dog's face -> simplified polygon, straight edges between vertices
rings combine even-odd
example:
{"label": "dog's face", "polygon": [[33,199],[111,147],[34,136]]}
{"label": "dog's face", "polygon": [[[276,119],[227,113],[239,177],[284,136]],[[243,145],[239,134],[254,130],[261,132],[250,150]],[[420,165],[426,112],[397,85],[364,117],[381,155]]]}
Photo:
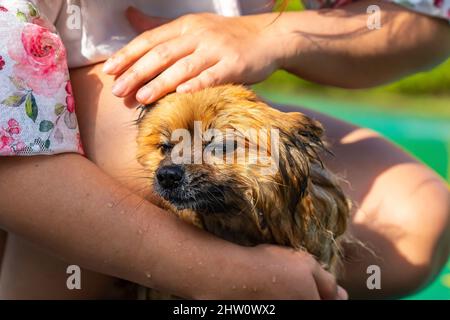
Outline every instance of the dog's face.
{"label": "dog's face", "polygon": [[138,148],[138,158],[150,179],[149,184],[155,193],[163,199],[166,207],[180,216],[197,224],[223,238],[245,245],[254,245],[260,243],[275,243],[306,249],[317,255],[323,255],[321,248],[327,239],[330,243],[344,231],[348,209],[346,201],[335,179],[322,165],[318,154],[324,150],[321,139],[322,131],[321,125],[300,113],[284,113],[276,110],[259,101],[252,92],[237,86],[221,86],[190,94],[172,94],[161,100],[149,110],[139,123]]}

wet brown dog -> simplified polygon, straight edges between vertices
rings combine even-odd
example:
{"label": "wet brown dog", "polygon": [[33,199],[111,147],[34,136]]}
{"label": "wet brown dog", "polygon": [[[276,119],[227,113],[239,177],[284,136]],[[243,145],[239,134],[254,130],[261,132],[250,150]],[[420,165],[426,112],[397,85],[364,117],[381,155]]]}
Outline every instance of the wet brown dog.
{"label": "wet brown dog", "polygon": [[274,109],[258,99],[254,93],[240,86],[227,85],[207,89],[191,94],[170,94],[151,107],[139,121],[138,147],[138,159],[150,178],[149,185],[161,200],[162,206],[186,221],[194,224],[230,241],[249,246],[264,243],[278,244],[308,251],[330,271],[336,273],[340,258],[339,245],[346,228],[350,210],[349,204],[338,183],[338,179],[321,163],[320,156],[326,149],[322,141],[323,129],[321,124],[300,113],[284,113]]}

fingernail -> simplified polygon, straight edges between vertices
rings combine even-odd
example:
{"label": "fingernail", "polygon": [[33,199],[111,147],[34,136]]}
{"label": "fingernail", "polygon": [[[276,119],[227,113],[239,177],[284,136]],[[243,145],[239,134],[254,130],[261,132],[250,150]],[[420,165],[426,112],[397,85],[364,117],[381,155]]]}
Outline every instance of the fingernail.
{"label": "fingernail", "polygon": [[146,103],[150,101],[152,97],[152,92],[151,88],[147,87],[141,89],[137,92],[136,97],[139,102],[143,102]]}
{"label": "fingernail", "polygon": [[339,286],[338,285],[337,295],[339,300],[348,300],[348,294],[346,290]]}
{"label": "fingernail", "polygon": [[127,88],[127,87],[125,79],[118,79],[115,83],[112,88],[112,93],[117,96],[123,95]]}
{"label": "fingernail", "polygon": [[104,73],[112,73],[116,67],[117,65],[117,61],[114,60],[114,58],[109,58],[104,64],[102,69]]}
{"label": "fingernail", "polygon": [[182,93],[186,93],[191,91],[191,86],[187,84],[181,84],[183,85],[179,85],[176,89],[177,92]]}

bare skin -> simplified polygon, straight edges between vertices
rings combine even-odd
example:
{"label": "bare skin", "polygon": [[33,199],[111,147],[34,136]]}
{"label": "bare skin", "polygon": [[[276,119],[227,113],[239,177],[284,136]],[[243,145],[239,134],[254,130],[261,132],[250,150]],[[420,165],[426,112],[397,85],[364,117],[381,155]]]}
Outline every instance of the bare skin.
{"label": "bare skin", "polygon": [[[352,246],[347,248],[348,262],[345,267],[345,276],[341,282],[353,298],[370,297],[390,297],[406,294],[425,284],[445,262],[448,255],[449,194],[444,182],[433,172],[373,132],[355,127],[332,118],[306,110],[301,110],[324,123],[335,157],[326,161],[334,171],[344,175],[350,183],[342,185],[356,203],[350,231],[353,235],[375,250],[379,258]],[[123,101],[110,94],[114,79],[101,73],[101,64],[91,68],[83,68],[72,72],[72,79],[77,100],[81,129],[88,156],[107,173],[136,191],[143,186],[136,177],[140,174],[134,170],[134,143],[135,128],[129,125],[136,115],[134,110],[123,107]],[[90,298],[107,297],[113,293],[120,296],[123,292],[115,286],[116,279],[86,272],[88,290],[76,293],[70,292],[60,284],[65,284],[67,264],[14,236],[8,242],[0,286],[1,295],[8,298],[29,297],[31,292],[39,292],[41,298],[68,297]],[[171,288],[190,279],[203,279],[207,286],[218,286],[226,269],[220,261],[207,261],[203,249],[186,244],[185,250],[174,248],[174,264],[193,263],[189,255],[183,258],[182,253],[191,253],[203,261],[198,278],[189,270],[189,276],[166,271],[162,274],[155,270],[149,279],[141,274],[141,278],[119,272],[112,272],[102,260],[94,259],[88,262],[86,255],[69,255],[68,251],[54,250],[62,257],[69,257],[69,261],[80,261],[88,268],[148,285],[155,285],[161,288]],[[119,208],[114,207],[107,220],[115,226],[108,234],[108,241],[114,243],[110,235],[117,235],[129,251],[134,251],[137,243],[153,242],[164,243],[184,242],[187,233],[193,236],[189,239],[198,239],[194,231],[176,223],[152,220],[167,227],[156,236],[150,231],[138,242],[134,242],[127,238],[139,237],[138,231],[127,233],[123,231],[130,222],[123,218]],[[367,290],[366,283],[367,276],[366,269],[369,264],[381,265],[382,272],[382,290],[376,292]],[[208,236],[205,240],[218,249],[208,249],[211,254],[216,250],[225,254],[229,245]],[[120,261],[142,263],[134,269],[145,270],[144,262],[152,261],[149,252],[146,259],[140,257],[136,260],[125,257]],[[143,219],[155,211],[144,203],[138,210],[137,219]],[[95,256],[101,256],[98,247],[88,241],[94,239],[92,234],[90,239],[78,244],[78,249],[83,245],[96,250]],[[54,240],[44,244],[52,249],[63,240],[47,235],[47,239]],[[219,264],[222,271],[212,272],[213,264]],[[262,265],[267,266],[267,257],[260,256]],[[52,274],[52,282],[42,274]],[[251,275],[242,270],[243,279]],[[157,284],[159,278],[170,283]],[[19,285],[10,279],[22,279]],[[320,277],[327,287],[327,277]],[[127,199],[137,199],[128,193]],[[129,106],[136,103],[128,100]],[[208,266],[206,274],[203,266]],[[215,296],[211,293],[203,297]],[[108,197],[103,203],[110,202]],[[116,258],[110,260],[112,265]]]}
{"label": "bare skin", "polygon": [[[6,247],[0,284],[0,299],[31,299],[100,298],[129,297],[123,287],[118,287],[116,279],[86,271],[91,269],[101,273],[125,279],[187,298],[214,298],[218,299],[243,298],[333,299],[337,297],[338,291],[332,276],[323,270],[308,254],[274,246],[264,246],[245,248],[226,242],[185,223],[163,211],[122,187],[86,159],[78,155],[70,154],[52,157],[40,157],[2,160],[0,188],[3,196],[0,201],[2,212],[0,224],[10,232]],[[69,264],[76,264],[86,268],[82,274],[82,290],[67,291],[65,270]],[[36,183],[21,183],[25,178]],[[271,282],[274,276],[278,279],[276,283]],[[340,295],[345,298],[345,294],[341,289]]]}
{"label": "bare skin", "polygon": [[[218,297],[217,287],[222,287],[221,297],[249,297],[248,290],[229,288],[230,279],[243,279],[261,287],[256,292],[260,298],[282,297],[303,298],[336,297],[337,288],[332,279],[306,255],[296,255],[278,247],[260,247],[250,250],[236,247],[176,222],[137,195],[130,194],[126,187],[138,192],[134,158],[134,133],[129,124],[135,117],[135,111],[123,107],[124,102],[111,96],[113,79],[102,75],[99,66],[72,71],[82,134],[88,155],[99,167],[76,155],[57,156],[50,160],[39,157],[32,159],[0,159],[1,193],[3,197],[1,225],[33,241],[67,261],[75,261],[90,269],[189,297]],[[131,43],[117,70],[108,71],[116,76],[132,71],[124,92],[113,91],[119,96],[129,96],[159,72],[165,71],[148,84],[139,98],[140,102],[150,102],[172,90],[187,91],[230,81],[250,83],[261,80],[277,68],[283,68],[313,81],[344,87],[365,87],[388,81],[441,61],[449,53],[448,26],[441,21],[413,13],[393,5],[375,1],[382,7],[385,27],[381,32],[357,33],[365,24],[366,0],[339,10],[285,14],[279,18],[262,38],[251,32],[273,20],[274,15],[263,15],[230,20],[211,15],[191,15],[143,35]],[[448,254],[449,195],[446,186],[433,172],[375,134],[309,111],[304,111],[323,122],[334,145],[335,158],[328,165],[347,177],[350,184],[344,187],[357,205],[350,230],[358,238],[376,251],[378,258],[353,246],[345,249],[349,259],[342,282],[354,297],[396,296],[412,291],[427,282],[443,264]],[[122,296],[123,292],[114,285],[115,279],[85,271],[88,287],[82,292],[68,292],[64,286],[66,264],[16,236],[9,235],[0,284],[0,296],[8,298],[37,295],[41,298],[60,297],[97,297]],[[367,264],[379,264],[383,271],[383,290],[369,292],[365,285]],[[154,50],[157,44],[167,43],[167,33],[176,40],[189,38],[181,59],[172,56],[185,47],[177,44],[174,50]],[[129,12],[129,18],[138,30],[152,28],[164,21],[146,20],[136,12]],[[201,46],[218,50],[203,50],[188,64],[180,63],[189,51]],[[414,30],[414,41],[394,41],[404,28]],[[209,260],[191,272],[182,267],[206,255]],[[179,251],[175,245],[177,239],[185,241],[185,236],[194,243]],[[277,290],[267,284],[268,274],[278,273]],[[274,39],[284,42],[283,50],[266,50]],[[158,225],[160,233],[138,231],[143,225]],[[110,202],[126,203],[126,210],[104,207]],[[130,68],[136,61],[146,56],[145,68]],[[260,272],[250,272],[252,264],[265,265]],[[138,218],[121,217],[120,212],[129,210]],[[231,257],[235,264],[223,265],[222,256]],[[97,191],[88,199],[82,186]],[[25,178],[39,183],[40,189],[25,182]],[[235,270],[237,264],[242,270],[231,274],[222,270]],[[99,171],[98,167],[117,179],[111,179]],[[270,261],[282,261],[275,269]],[[251,41],[233,41],[233,36]],[[205,268],[213,274],[205,278]],[[127,105],[132,107],[136,103],[129,99]],[[63,172],[65,180],[55,178]],[[50,193],[55,201],[47,201]],[[195,37],[201,30],[203,37]],[[9,183],[21,187],[11,188]]]}
{"label": "bare skin", "polygon": [[[129,21],[140,34],[106,62],[104,71],[117,77],[112,92],[118,96],[134,96],[142,103],[149,103],[171,91],[187,92],[213,85],[231,82],[250,83],[261,81],[274,71],[281,68],[314,82],[346,88],[363,88],[385,83],[433,66],[446,59],[450,53],[450,29],[447,22],[407,10],[400,6],[382,1],[370,1],[362,0],[334,10],[311,10],[280,14],[276,13],[230,18],[209,14],[189,15],[169,22],[146,16],[132,8],[127,11]],[[352,260],[362,260],[364,264],[350,263],[345,283],[350,290],[361,295],[378,295],[365,287],[365,262],[370,261],[390,270],[386,290],[394,295],[415,288],[419,280],[433,274],[448,256],[448,193],[447,187],[436,175],[413,159],[368,130],[362,130],[320,115],[315,116],[324,123],[330,137],[335,142],[336,158],[329,166],[346,175],[351,187],[346,189],[358,205],[352,228],[357,237],[381,250],[381,260],[365,254]],[[366,8],[375,4],[380,6],[381,30],[368,30]]]}
{"label": "bare skin", "polygon": [[[118,285],[117,277],[187,298],[251,299],[333,299],[346,297],[345,290],[337,287],[335,279],[308,254],[274,246],[241,247],[215,237],[197,228],[184,223],[140,197],[144,181],[139,173],[134,151],[136,128],[129,123],[137,117],[135,111],[123,107],[123,101],[110,95],[112,77],[101,76],[100,66],[72,71],[72,79],[78,105],[79,121],[87,154],[98,166],[79,155],[71,154],[46,157],[0,158],[0,205],[1,209],[0,224],[10,232],[6,247],[0,284],[0,298],[8,299],[121,298],[135,298],[124,287]],[[67,264],[77,264],[83,267],[81,291],[66,289]]]}
{"label": "bare skin", "polygon": [[[362,0],[347,5],[339,9],[310,10],[278,14],[274,13],[236,17],[224,17],[212,14],[191,14],[169,22],[153,17],[148,17],[134,9],[128,9],[127,15],[131,23],[140,34],[107,61],[105,71],[118,77],[112,92],[121,97],[136,93],[136,99],[142,103],[150,103],[172,91],[188,92],[224,83],[255,83],[263,80],[277,69],[284,69],[301,77],[317,83],[346,88],[366,88],[395,80],[409,74],[429,68],[445,60],[450,53],[450,29],[447,22],[409,11],[398,5],[379,0]],[[368,30],[366,9],[370,5],[379,5],[382,27],[378,30]]]}

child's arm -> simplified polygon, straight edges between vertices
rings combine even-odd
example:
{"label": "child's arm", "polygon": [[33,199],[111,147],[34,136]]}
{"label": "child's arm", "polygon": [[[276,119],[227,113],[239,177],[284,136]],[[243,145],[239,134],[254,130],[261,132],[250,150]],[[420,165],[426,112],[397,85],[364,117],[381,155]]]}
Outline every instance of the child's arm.
{"label": "child's arm", "polygon": [[[219,239],[196,228],[184,223],[122,187],[88,160],[75,154],[53,156],[0,158],[0,225],[7,230],[23,236],[55,253],[64,259],[90,269],[189,298],[336,298],[338,290],[334,278],[321,269],[310,255],[275,246],[241,247]],[[339,296],[345,295],[339,290]]]}

